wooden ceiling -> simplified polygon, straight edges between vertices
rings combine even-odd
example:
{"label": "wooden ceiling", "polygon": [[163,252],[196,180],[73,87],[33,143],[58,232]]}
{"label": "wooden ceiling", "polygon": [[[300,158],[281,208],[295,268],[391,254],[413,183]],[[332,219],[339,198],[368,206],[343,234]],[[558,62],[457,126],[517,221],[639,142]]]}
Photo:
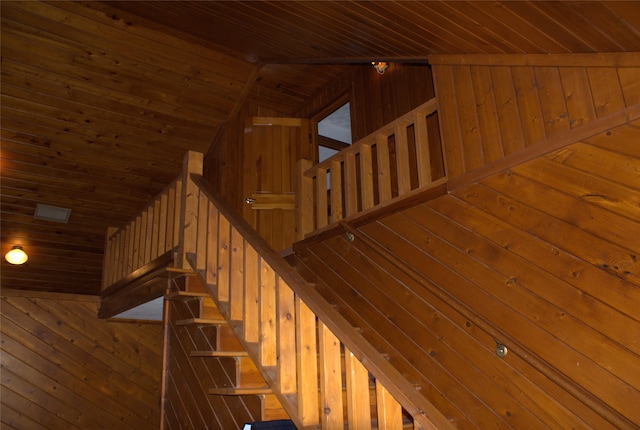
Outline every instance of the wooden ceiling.
{"label": "wooden ceiling", "polygon": [[[433,54],[610,52],[640,51],[640,10],[635,2],[532,2],[366,1],[361,2],[293,1],[209,1],[27,2],[1,1],[1,6],[2,67],[1,110],[1,238],[3,255],[14,245],[23,245],[31,259],[21,268],[1,262],[2,287],[94,294],[99,293],[104,235],[107,227],[124,223],[179,173],[183,154],[188,149],[206,152],[222,125],[234,117],[247,99],[289,114],[352,64],[374,60],[423,61]],[[72,209],[67,225],[32,218],[37,203]]]}

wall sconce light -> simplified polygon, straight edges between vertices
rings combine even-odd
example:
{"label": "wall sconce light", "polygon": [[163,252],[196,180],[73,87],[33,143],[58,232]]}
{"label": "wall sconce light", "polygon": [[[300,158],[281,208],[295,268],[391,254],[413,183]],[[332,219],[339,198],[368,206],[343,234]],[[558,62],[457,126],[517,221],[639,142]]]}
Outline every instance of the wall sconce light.
{"label": "wall sconce light", "polygon": [[387,62],[374,61],[376,62],[372,62],[372,64],[376,71],[380,74],[384,74],[389,65]]}
{"label": "wall sconce light", "polygon": [[14,265],[19,265],[23,264],[28,260],[28,256],[21,246],[13,246],[12,248],[5,256],[6,261]]}

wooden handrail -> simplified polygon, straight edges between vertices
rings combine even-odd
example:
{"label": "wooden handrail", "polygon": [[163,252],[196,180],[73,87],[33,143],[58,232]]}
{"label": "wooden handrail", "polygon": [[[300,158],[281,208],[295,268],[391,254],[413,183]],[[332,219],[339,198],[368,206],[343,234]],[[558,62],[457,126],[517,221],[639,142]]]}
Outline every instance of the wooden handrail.
{"label": "wooden handrail", "polygon": [[[342,394],[338,396],[334,389],[343,383],[332,378],[340,377],[341,372],[329,371],[339,360],[340,348],[334,347],[337,338],[354,358],[350,365],[363,367],[365,374],[371,373],[386,391],[379,393],[389,406],[387,390],[423,429],[452,428],[451,423],[369,343],[308,283],[270,247],[200,175],[192,174],[188,179],[197,186],[198,196],[186,210],[198,215],[194,221],[196,226],[195,242],[183,244],[187,259],[203,282],[223,314],[293,420],[299,428],[333,428],[331,423],[339,421],[341,429],[345,420],[342,414]],[[348,420],[355,420],[363,413],[353,410],[359,402],[354,395],[352,404],[347,395]],[[381,417],[398,415],[388,411],[380,411]],[[199,259],[200,252],[208,255],[206,260]]]}
{"label": "wooden handrail", "polygon": [[304,160],[298,164],[297,219],[298,241],[310,234],[334,225],[345,218],[352,218],[375,207],[403,198],[412,193],[428,188],[434,179],[431,167],[431,153],[436,150],[442,152],[440,141],[430,141],[427,117],[435,113],[437,104],[434,98],[329,158],[311,167],[309,161]]}

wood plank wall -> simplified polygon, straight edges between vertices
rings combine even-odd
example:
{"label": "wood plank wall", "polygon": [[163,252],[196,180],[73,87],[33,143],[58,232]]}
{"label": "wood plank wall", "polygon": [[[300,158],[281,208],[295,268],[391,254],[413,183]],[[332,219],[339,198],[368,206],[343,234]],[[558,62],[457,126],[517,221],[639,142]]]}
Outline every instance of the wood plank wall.
{"label": "wood plank wall", "polygon": [[640,53],[620,53],[611,55],[595,54],[573,55],[500,55],[434,56],[429,58],[433,65],[435,85],[438,98],[448,177],[451,179],[488,165],[524,149],[560,136],[597,120],[602,120],[640,103]]}
{"label": "wood plank wall", "polygon": [[1,322],[1,400],[0,420],[2,429],[122,429],[141,430],[158,428],[160,415],[160,382],[162,363],[162,325],[105,321],[97,318],[99,301],[98,297],[21,291],[4,289],[2,293]]}
{"label": "wood plank wall", "polygon": [[[351,245],[343,235],[296,251],[298,267],[379,349],[389,354],[390,359],[459,428],[638,428],[640,424],[640,318],[637,310],[640,299],[640,204],[640,121],[636,120],[533,160],[442,197],[361,227]],[[498,341],[507,346],[509,352],[503,360],[495,354]]]}
{"label": "wood plank wall", "polygon": [[352,113],[352,129],[354,142],[367,136],[373,132],[434,97],[435,93],[431,70],[426,64],[398,64],[392,63],[383,75],[378,74],[371,65],[356,65],[351,67],[324,88],[315,96],[298,109],[296,116],[310,118],[345,93],[349,93]]}

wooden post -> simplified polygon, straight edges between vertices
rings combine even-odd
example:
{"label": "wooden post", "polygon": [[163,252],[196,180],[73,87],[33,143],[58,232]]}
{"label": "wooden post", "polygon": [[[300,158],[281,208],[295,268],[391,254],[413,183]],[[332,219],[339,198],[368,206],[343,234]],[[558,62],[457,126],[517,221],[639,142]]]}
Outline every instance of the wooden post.
{"label": "wooden post", "polygon": [[313,179],[304,175],[304,172],[313,166],[313,161],[306,159],[299,159],[296,165],[297,176],[296,185],[296,240],[301,240],[308,233],[314,230],[313,199]]}
{"label": "wooden post", "polygon": [[186,257],[187,253],[196,253],[196,241],[198,210],[198,191],[196,186],[190,178],[191,173],[202,174],[203,170],[203,154],[193,151],[189,151],[185,154],[183,163],[181,204],[180,217],[179,245],[177,258],[174,265],[178,268],[186,269],[190,267]]}

